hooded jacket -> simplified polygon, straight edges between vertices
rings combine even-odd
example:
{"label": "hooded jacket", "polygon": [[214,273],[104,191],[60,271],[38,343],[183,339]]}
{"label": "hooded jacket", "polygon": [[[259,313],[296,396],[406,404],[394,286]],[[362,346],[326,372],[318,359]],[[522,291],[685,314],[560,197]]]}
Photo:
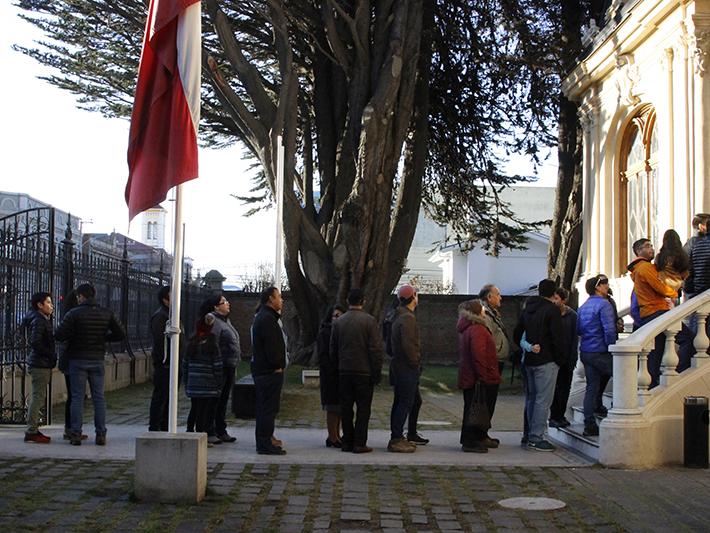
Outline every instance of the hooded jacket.
{"label": "hooded jacket", "polygon": [[567,360],[568,349],[565,345],[565,337],[562,327],[561,313],[558,307],[549,300],[540,296],[533,296],[527,302],[514,333],[515,343],[519,344],[524,331],[527,341],[532,345],[539,344],[541,348],[540,353],[526,353],[525,358],[525,366],[538,366],[549,363],[554,362],[559,366],[563,366]]}
{"label": "hooded jacket", "polygon": [[677,293],[674,289],[662,282],[659,276],[659,272],[649,259],[641,258],[637,258],[627,266],[634,284],[634,289],[639,305],[640,316],[642,319],[659,311],[667,311],[669,308],[665,298],[673,298],[677,297]]}
{"label": "hooded jacket", "polygon": [[458,388],[464,390],[473,388],[475,384],[479,379],[486,385],[500,384],[501,379],[494,340],[485,317],[473,314],[468,311],[462,310],[457,323],[457,330],[459,334],[459,363]]}
{"label": "hooded jacket", "polygon": [[392,325],[391,334],[392,360],[393,365],[399,368],[408,368],[414,370],[418,370],[421,365],[420,334],[415,314],[405,306],[401,305],[396,309],[396,317]]}
{"label": "hooded jacket", "polygon": [[22,327],[26,331],[27,339],[30,349],[27,362],[30,368],[52,368],[56,365],[57,359],[55,351],[55,343],[53,335],[51,319],[35,309],[32,309],[24,318],[22,322]]}

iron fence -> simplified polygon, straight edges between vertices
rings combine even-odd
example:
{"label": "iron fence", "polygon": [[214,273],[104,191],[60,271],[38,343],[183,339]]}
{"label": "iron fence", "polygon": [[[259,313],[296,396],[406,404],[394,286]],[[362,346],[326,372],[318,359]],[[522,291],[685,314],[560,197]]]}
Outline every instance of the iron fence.
{"label": "iron fence", "polygon": [[[26,422],[29,394],[27,366],[28,342],[21,326],[22,320],[29,309],[31,294],[40,291],[50,292],[56,307],[55,320],[61,320],[63,312],[63,298],[76,286],[82,283],[91,283],[96,289],[96,299],[99,304],[115,311],[127,332],[127,340],[109,346],[109,353],[127,352],[133,361],[133,350],[140,349],[149,351],[152,344],[150,317],[158,305],[156,296],[158,288],[164,283],[169,283],[169,277],[159,272],[148,272],[131,266],[124,240],[123,256],[119,258],[76,250],[69,220],[64,239],[58,242],[55,238],[55,208],[45,207],[21,211],[0,219],[0,306],[2,313],[0,324],[0,423],[22,424]],[[190,334],[190,326],[194,324],[200,303],[211,292],[207,289],[193,286],[185,281],[182,288],[181,321]],[[47,424],[51,421],[51,407],[48,403],[42,415]],[[51,385],[47,398],[51,398]]]}

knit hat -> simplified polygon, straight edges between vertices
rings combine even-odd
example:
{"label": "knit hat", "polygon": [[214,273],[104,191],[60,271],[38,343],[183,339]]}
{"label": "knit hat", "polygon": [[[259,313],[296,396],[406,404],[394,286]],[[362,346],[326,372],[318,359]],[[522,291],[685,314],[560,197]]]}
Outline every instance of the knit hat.
{"label": "knit hat", "polygon": [[397,294],[398,298],[402,300],[406,300],[412,298],[417,292],[415,288],[409,284],[406,284],[401,286],[398,290]]}

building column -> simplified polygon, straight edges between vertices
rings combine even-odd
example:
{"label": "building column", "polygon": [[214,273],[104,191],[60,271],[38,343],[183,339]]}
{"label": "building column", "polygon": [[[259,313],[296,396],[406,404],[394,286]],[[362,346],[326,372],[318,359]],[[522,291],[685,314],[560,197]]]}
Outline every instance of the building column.
{"label": "building column", "polygon": [[593,101],[585,99],[578,111],[583,134],[583,206],[582,210],[583,222],[583,234],[582,259],[583,271],[581,275],[585,278],[598,270],[599,253],[598,249],[599,243],[599,185],[598,180],[599,172],[595,170],[595,164],[596,144],[594,136],[596,121],[599,112],[594,109]]}
{"label": "building column", "polygon": [[694,139],[695,154],[694,191],[695,201],[694,212],[710,212],[710,72],[707,72],[710,68],[710,16],[694,16],[695,30],[691,38],[694,44],[693,56],[694,62],[694,114],[695,118]]}

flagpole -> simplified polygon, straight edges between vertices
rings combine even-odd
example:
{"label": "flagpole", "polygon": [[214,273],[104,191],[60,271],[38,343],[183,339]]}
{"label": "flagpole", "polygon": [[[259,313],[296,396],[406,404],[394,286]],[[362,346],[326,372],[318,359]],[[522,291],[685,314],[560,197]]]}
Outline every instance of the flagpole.
{"label": "flagpole", "polygon": [[175,190],[175,220],[173,228],[174,234],[173,259],[170,299],[170,318],[166,325],[165,333],[169,336],[170,344],[170,385],[168,431],[172,433],[177,433],[177,414],[178,402],[179,368],[180,312],[182,277],[183,237],[182,208],[182,185],[176,185]]}
{"label": "flagpole", "polygon": [[282,224],[283,214],[284,184],[284,177],[285,163],[284,148],[282,142],[282,135],[277,135],[277,160],[276,193],[276,240],[274,286],[281,290],[282,267],[283,261],[282,257],[283,249],[283,228]]}

